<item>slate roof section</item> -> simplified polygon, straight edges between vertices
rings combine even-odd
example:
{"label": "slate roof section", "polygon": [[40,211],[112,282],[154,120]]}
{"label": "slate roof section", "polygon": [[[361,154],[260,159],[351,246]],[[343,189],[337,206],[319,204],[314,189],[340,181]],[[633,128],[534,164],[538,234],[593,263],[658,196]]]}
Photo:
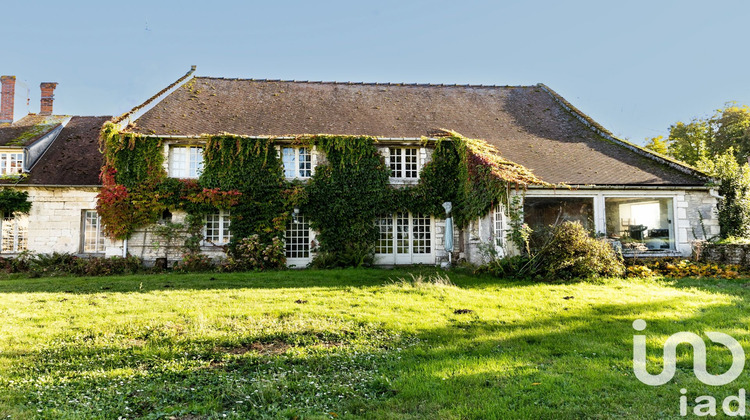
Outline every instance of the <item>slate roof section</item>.
{"label": "slate roof section", "polygon": [[202,134],[230,133],[249,136],[276,136],[314,134],[370,135],[384,137],[415,137],[428,136],[440,129],[452,130],[470,138],[484,139],[496,147],[505,158],[531,169],[536,176],[547,182],[574,185],[619,185],[694,186],[706,184],[706,179],[677,169],[611,138],[606,138],[588,125],[542,86],[497,86],[351,83],[331,82],[311,82],[195,77],[171,93],[138,118],[127,130],[144,134],[198,136]]}
{"label": "slate roof section", "polygon": [[12,146],[21,147],[28,146],[41,137],[60,125],[69,116],[59,115],[45,116],[34,114],[29,114],[11,124],[6,124],[0,125],[0,146],[14,147]]}
{"label": "slate roof section", "polygon": [[[102,117],[73,117],[45,153],[31,170],[29,176],[17,183],[21,185],[46,185],[97,186],[101,185],[99,178],[100,171],[103,164],[103,156],[99,150],[99,135],[102,125],[112,117],[103,115]],[[16,180],[2,180],[2,184],[15,184]]]}

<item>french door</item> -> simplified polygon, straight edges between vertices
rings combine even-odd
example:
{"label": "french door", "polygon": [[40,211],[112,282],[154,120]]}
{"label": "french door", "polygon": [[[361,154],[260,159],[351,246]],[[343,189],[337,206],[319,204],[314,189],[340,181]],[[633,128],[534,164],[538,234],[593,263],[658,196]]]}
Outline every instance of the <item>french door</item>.
{"label": "french door", "polygon": [[376,220],[376,225],[379,230],[379,237],[376,249],[375,258],[377,264],[416,264],[420,263],[431,264],[435,262],[434,253],[433,230],[433,222],[431,216],[415,213],[401,212],[379,216]]}

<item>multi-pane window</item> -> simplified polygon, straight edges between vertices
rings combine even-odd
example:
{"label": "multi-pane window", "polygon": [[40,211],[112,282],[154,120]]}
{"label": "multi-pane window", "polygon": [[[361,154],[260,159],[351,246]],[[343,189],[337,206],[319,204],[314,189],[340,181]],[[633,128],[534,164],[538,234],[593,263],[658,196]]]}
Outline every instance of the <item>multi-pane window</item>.
{"label": "multi-pane window", "polygon": [[15,175],[23,173],[23,153],[0,153],[0,175]]}
{"label": "multi-pane window", "polygon": [[0,242],[1,244],[1,251],[11,253],[21,252],[27,250],[28,232],[28,218],[25,216],[15,216],[11,214],[6,214],[2,220],[2,223],[0,227],[2,237]]}
{"label": "multi-pane window", "polygon": [[104,237],[101,226],[101,219],[95,210],[85,210],[83,217],[83,253],[100,253],[105,252]]}
{"label": "multi-pane window", "polygon": [[285,177],[290,179],[297,178],[310,178],[312,175],[312,157],[310,149],[306,147],[282,147],[282,161],[284,169]]}
{"label": "multi-pane window", "polygon": [[431,231],[431,220],[429,215],[404,213],[389,214],[378,217],[375,222],[379,232],[379,236],[376,248],[376,254],[391,254],[395,252],[397,254],[429,254],[432,252]]}
{"label": "multi-pane window", "polygon": [[223,211],[223,210],[216,213],[206,215],[204,231],[204,237],[206,242],[215,245],[225,245],[231,241],[230,222],[230,215],[228,211]]}
{"label": "multi-pane window", "polygon": [[310,232],[309,225],[305,217],[300,215],[295,215],[291,221],[287,224],[285,242],[285,256],[290,259],[295,258],[309,258],[310,254]]}
{"label": "multi-pane window", "polygon": [[393,148],[389,148],[389,165],[391,172],[391,177],[396,178],[413,179],[418,177],[418,148]]}
{"label": "multi-pane window", "polygon": [[394,224],[393,215],[387,215],[381,216],[376,219],[376,225],[379,231],[379,237],[375,252],[379,254],[392,254],[394,245],[393,236],[393,222]]}
{"label": "multi-pane window", "polygon": [[494,234],[495,246],[503,248],[505,240],[505,226],[504,207],[500,204],[496,206],[493,215],[493,224]]}
{"label": "multi-pane window", "polygon": [[201,146],[174,146],[170,148],[169,176],[175,178],[198,178],[202,172],[203,166],[203,150]]}

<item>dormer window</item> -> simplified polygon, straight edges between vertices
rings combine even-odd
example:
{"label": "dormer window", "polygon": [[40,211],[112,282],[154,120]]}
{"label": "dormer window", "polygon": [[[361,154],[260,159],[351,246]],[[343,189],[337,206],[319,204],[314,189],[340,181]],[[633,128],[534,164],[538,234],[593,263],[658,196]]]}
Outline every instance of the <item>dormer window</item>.
{"label": "dormer window", "polygon": [[409,148],[391,147],[389,150],[389,165],[391,172],[391,177],[401,179],[414,179],[418,178],[418,168],[419,148]]}
{"label": "dormer window", "polygon": [[282,147],[281,152],[282,161],[284,170],[285,178],[290,179],[306,179],[312,177],[312,154],[310,148],[306,147]]}
{"label": "dormer window", "polygon": [[203,150],[201,146],[175,146],[170,146],[169,155],[169,176],[175,178],[198,178],[202,172],[203,166]]}
{"label": "dormer window", "polygon": [[5,152],[0,154],[0,175],[18,175],[22,174],[23,170],[23,156],[24,156],[22,152]]}

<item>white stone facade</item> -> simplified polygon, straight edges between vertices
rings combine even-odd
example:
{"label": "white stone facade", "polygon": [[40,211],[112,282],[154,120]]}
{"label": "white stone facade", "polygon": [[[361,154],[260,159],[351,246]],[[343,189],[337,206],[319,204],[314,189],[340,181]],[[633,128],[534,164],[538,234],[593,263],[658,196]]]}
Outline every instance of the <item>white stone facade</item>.
{"label": "white stone facade", "polygon": [[[61,253],[84,254],[83,237],[84,211],[96,209],[96,197],[99,191],[98,187],[52,187],[18,186],[19,190],[27,191],[32,205],[29,216],[17,216],[19,220],[27,229],[26,248],[29,252],[40,253]],[[106,253],[114,253],[121,254],[121,245],[104,238],[105,252],[91,252],[102,256]],[[16,252],[4,252],[2,256],[13,256]]]}

